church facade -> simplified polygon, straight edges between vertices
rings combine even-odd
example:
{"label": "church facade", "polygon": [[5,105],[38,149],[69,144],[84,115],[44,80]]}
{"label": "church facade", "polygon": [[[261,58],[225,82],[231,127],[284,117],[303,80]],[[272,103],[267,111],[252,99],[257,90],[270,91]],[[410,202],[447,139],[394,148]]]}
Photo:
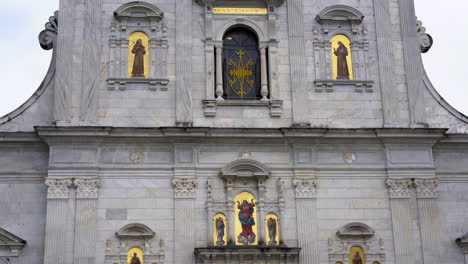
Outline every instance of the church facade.
{"label": "church facade", "polygon": [[50,17],[39,37],[40,46],[53,52],[50,68],[43,82],[31,98],[17,109],[0,119],[0,263],[13,264],[403,264],[468,264],[468,118],[457,111],[441,98],[425,73],[421,56],[431,48],[433,41],[417,18],[413,0],[176,0],[130,1],[126,0],[60,1],[60,10]]}

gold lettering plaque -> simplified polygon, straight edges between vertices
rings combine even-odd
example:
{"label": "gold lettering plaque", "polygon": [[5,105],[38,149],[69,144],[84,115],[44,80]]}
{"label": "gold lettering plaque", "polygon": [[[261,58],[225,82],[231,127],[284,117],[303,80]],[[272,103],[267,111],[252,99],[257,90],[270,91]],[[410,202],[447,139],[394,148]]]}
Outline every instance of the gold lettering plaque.
{"label": "gold lettering plaque", "polygon": [[267,14],[267,9],[265,8],[228,8],[217,7],[213,8],[213,13],[222,14],[259,14],[263,15]]}

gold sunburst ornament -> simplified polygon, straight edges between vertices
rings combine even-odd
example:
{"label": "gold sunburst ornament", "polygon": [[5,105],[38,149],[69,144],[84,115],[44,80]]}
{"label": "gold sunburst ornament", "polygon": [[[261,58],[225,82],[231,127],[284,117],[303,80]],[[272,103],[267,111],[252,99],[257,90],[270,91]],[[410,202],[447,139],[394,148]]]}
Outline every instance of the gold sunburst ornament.
{"label": "gold sunburst ornament", "polygon": [[253,66],[253,62],[250,58],[245,65],[243,59],[246,53],[241,49],[236,52],[239,59],[238,63],[231,59],[229,60],[228,65],[233,67],[233,69],[229,71],[229,75],[234,78],[228,81],[231,87],[237,84],[239,85],[239,91],[237,91],[237,94],[242,97],[246,95],[247,93],[245,89],[245,83],[251,87],[254,85],[254,81],[249,78],[254,75],[253,71],[248,68]]}

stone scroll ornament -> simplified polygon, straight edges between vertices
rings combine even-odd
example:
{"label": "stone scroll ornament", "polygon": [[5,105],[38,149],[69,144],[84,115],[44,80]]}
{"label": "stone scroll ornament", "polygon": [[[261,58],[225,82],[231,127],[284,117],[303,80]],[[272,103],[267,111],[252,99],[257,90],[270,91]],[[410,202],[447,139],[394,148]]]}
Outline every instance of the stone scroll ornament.
{"label": "stone scroll ornament", "polygon": [[39,38],[40,46],[45,50],[49,50],[54,48],[54,43],[56,42],[58,31],[58,17],[59,13],[60,12],[56,11],[53,16],[50,17],[49,20],[50,21],[45,24],[45,30],[44,30],[39,34]]}
{"label": "stone scroll ornament", "polygon": [[426,53],[429,51],[433,44],[433,39],[431,35],[427,33],[426,34],[426,29],[421,21],[417,21],[417,30],[420,47],[422,53]]}

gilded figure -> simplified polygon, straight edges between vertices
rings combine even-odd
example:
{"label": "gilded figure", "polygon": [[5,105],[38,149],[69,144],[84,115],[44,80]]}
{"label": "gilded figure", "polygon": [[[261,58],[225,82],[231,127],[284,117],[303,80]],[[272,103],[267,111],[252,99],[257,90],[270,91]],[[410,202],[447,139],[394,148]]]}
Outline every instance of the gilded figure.
{"label": "gilded figure", "polygon": [[247,245],[254,243],[256,239],[256,235],[253,231],[252,226],[256,225],[255,224],[254,216],[254,210],[255,204],[252,198],[251,203],[247,202],[247,200],[243,200],[242,205],[238,200],[237,202],[239,211],[238,216],[242,227],[242,231],[238,237],[238,242],[242,244]]}

